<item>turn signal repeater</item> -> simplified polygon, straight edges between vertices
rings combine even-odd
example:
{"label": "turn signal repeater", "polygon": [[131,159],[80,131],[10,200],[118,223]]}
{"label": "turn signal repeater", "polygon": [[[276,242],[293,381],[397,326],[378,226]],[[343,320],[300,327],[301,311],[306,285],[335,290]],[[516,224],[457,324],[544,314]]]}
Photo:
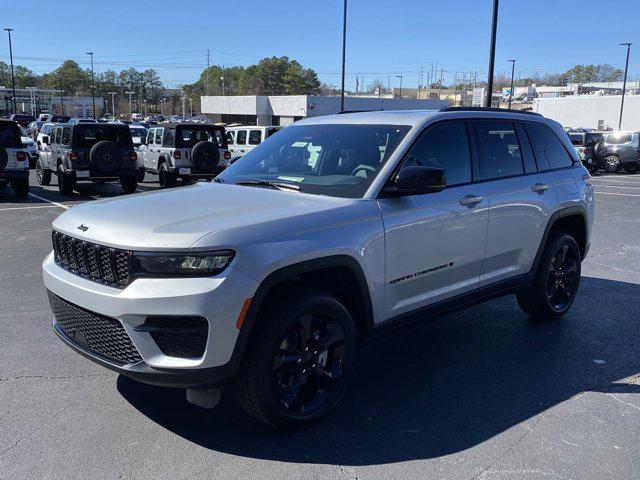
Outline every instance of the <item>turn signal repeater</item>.
{"label": "turn signal repeater", "polygon": [[582,178],[586,185],[591,186],[593,185],[592,181],[592,177],[589,173],[582,175]]}

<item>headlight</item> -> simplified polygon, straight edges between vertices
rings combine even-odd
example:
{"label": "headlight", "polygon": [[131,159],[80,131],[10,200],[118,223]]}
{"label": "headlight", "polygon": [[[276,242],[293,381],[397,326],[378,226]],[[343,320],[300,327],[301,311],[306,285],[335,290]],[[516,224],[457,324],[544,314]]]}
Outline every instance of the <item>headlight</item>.
{"label": "headlight", "polygon": [[221,251],[187,254],[175,253],[177,254],[159,254],[147,252],[134,252],[134,258],[138,264],[140,273],[144,274],[159,275],[184,275],[186,276],[215,275],[224,271],[235,255],[235,252],[228,250]]}

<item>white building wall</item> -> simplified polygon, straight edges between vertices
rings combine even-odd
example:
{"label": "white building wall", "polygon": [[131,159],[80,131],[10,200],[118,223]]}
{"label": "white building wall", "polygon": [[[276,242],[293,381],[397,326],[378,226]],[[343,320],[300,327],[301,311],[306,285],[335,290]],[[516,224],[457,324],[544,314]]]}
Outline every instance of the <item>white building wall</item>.
{"label": "white building wall", "polygon": [[[545,116],[560,122],[563,126],[573,127],[598,128],[599,121],[603,121],[604,126],[608,126],[616,130],[618,126],[621,100],[621,96],[604,96],[587,95],[583,96],[572,96],[561,98],[540,98],[534,100],[533,110]],[[640,130],[640,95],[626,95],[625,99],[622,126],[623,130]]]}

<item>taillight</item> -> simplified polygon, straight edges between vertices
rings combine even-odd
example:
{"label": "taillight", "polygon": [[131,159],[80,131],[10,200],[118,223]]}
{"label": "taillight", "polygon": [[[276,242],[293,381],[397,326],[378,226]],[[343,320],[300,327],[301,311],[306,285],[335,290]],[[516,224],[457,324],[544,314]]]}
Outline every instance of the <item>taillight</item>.
{"label": "taillight", "polygon": [[227,160],[231,159],[231,153],[229,151],[225,151],[224,154],[224,159]]}
{"label": "taillight", "polygon": [[137,153],[134,151],[129,154],[129,159],[132,160],[137,160]]}
{"label": "taillight", "polygon": [[174,159],[181,159],[181,152],[178,150],[177,149],[174,153]]}
{"label": "taillight", "polygon": [[591,186],[592,186],[592,177],[589,173],[582,175],[582,178],[586,185]]}
{"label": "taillight", "polygon": [[27,156],[25,152],[19,151],[16,153],[16,157],[17,161],[25,161],[27,160]]}
{"label": "taillight", "polygon": [[71,152],[69,156],[70,160],[74,161],[79,159],[79,154],[76,152]]}

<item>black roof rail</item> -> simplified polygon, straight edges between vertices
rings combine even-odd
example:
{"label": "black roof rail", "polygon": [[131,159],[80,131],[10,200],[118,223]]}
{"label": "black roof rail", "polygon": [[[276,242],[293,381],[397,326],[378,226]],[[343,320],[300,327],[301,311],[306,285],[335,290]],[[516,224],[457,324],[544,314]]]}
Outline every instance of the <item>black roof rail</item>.
{"label": "black roof rail", "polygon": [[502,108],[490,107],[446,107],[439,109],[440,112],[461,111],[486,111],[508,113],[519,113],[538,116],[543,116],[536,112],[531,111],[519,110],[506,109]]}
{"label": "black roof rail", "polygon": [[379,109],[369,110],[343,110],[338,112],[337,114],[342,114],[357,113],[361,113],[377,111],[384,111],[383,107]]}

